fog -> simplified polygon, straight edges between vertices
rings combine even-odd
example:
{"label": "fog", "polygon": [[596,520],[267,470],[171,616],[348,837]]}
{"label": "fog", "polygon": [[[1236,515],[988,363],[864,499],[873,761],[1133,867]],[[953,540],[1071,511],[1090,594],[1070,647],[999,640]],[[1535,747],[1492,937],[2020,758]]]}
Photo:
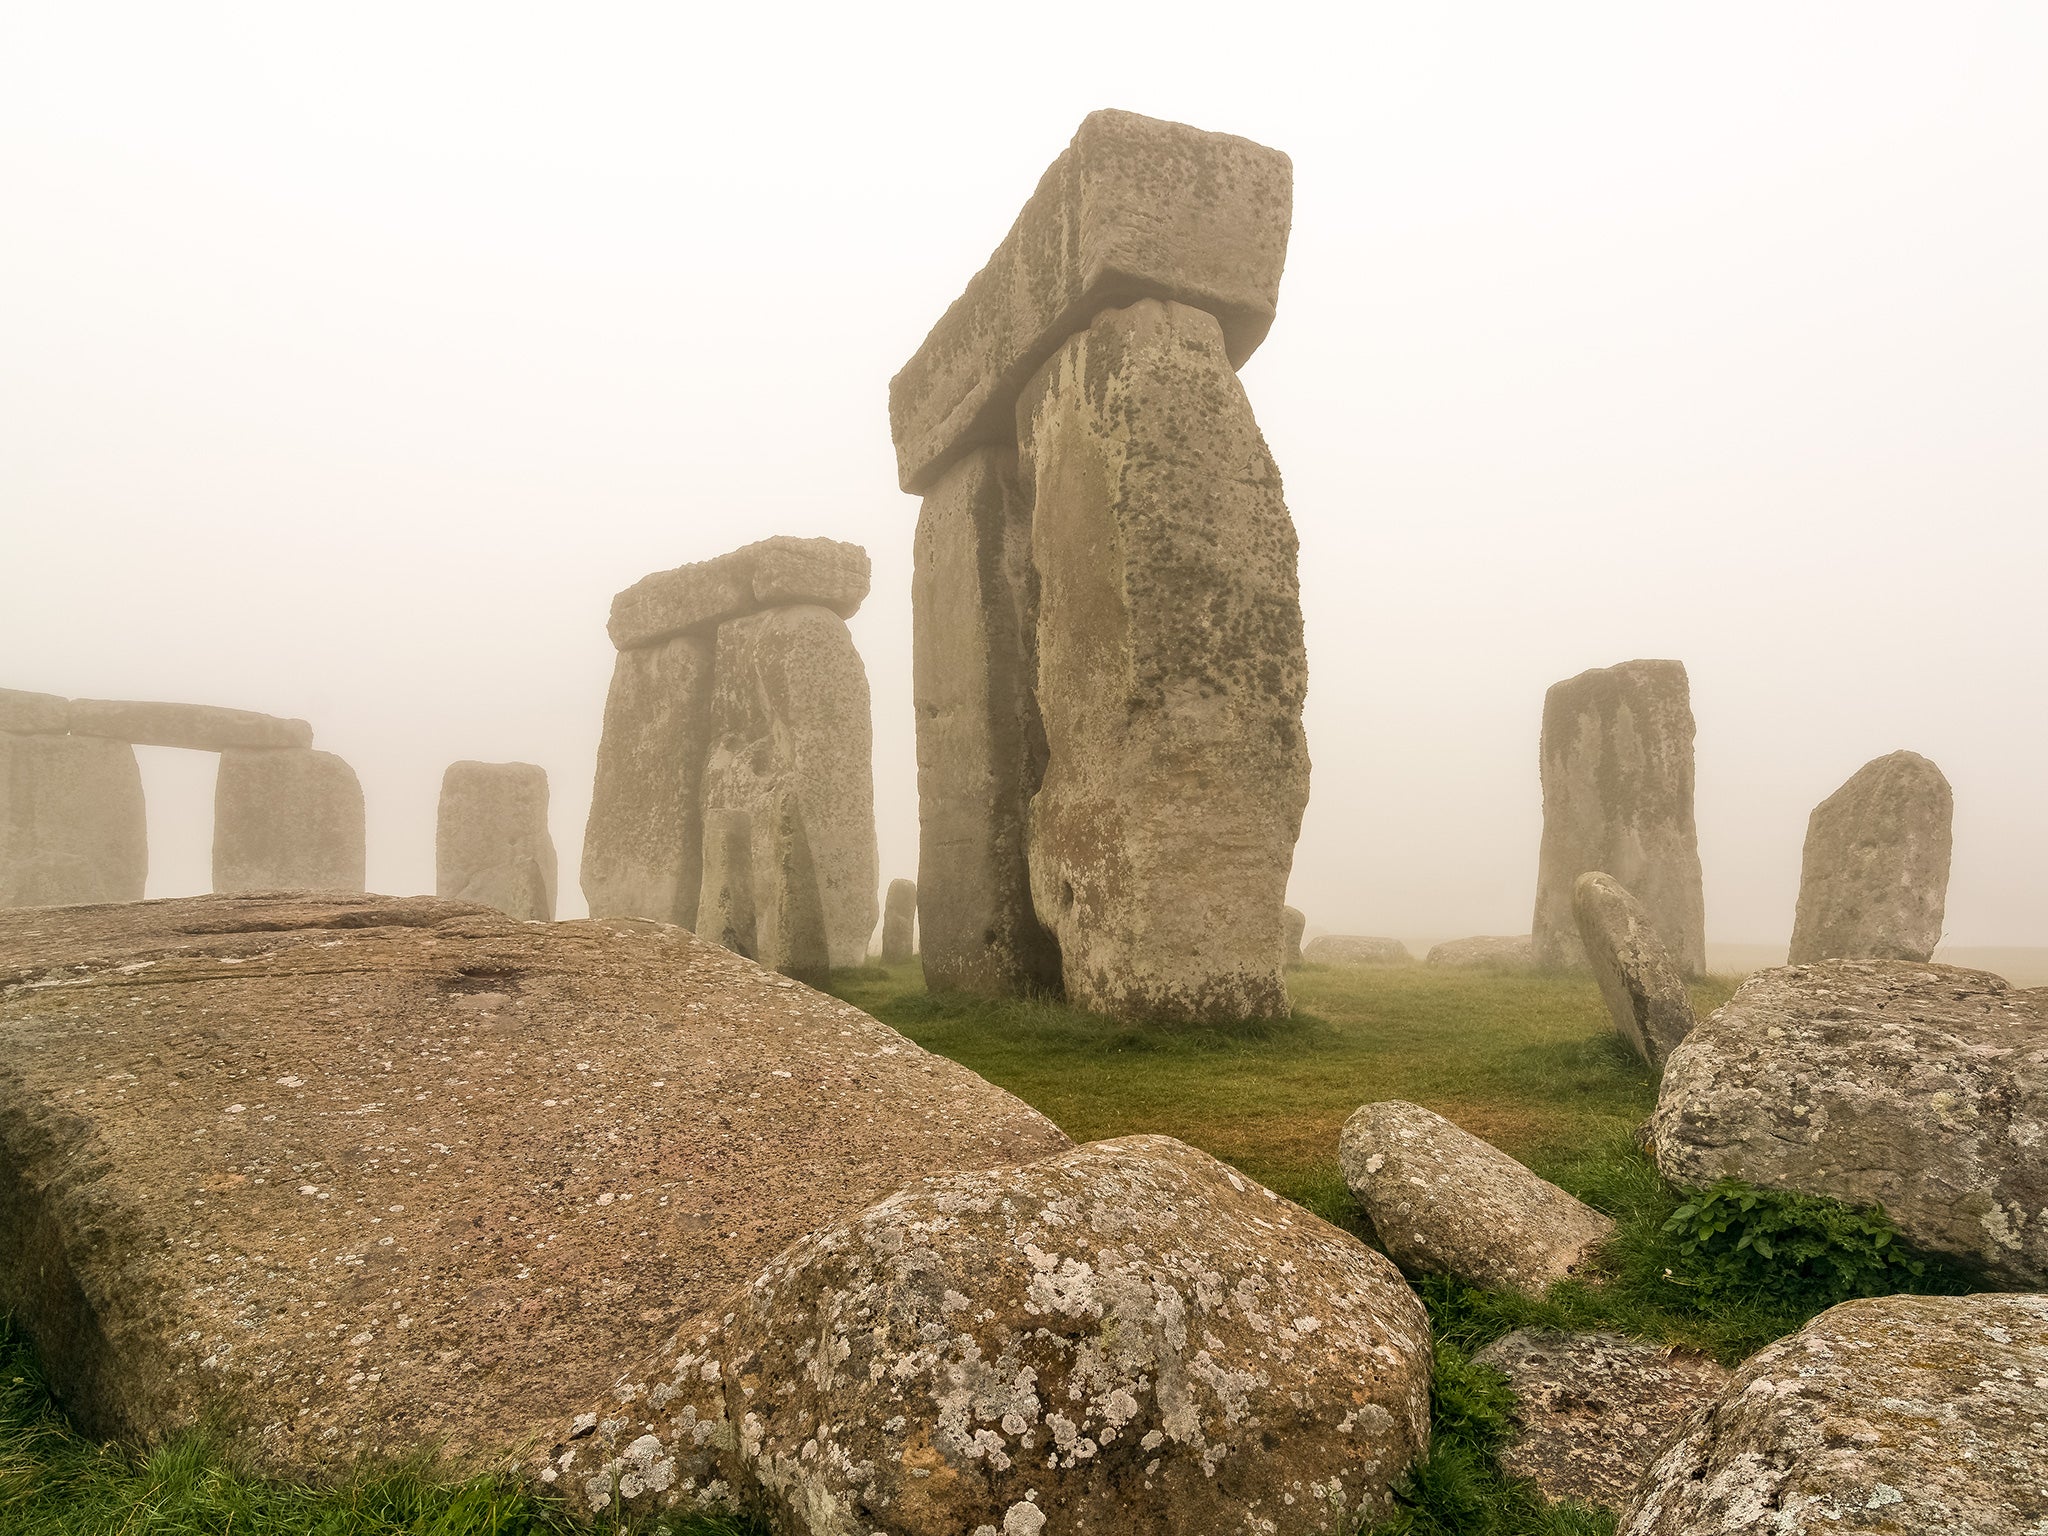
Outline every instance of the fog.
{"label": "fog", "polygon": [[[1957,791],[1950,944],[2048,945],[2048,201],[2048,10],[2034,5],[1469,5],[1458,7],[975,7],[39,6],[15,0],[0,29],[0,687],[229,705],[305,717],[365,783],[372,889],[430,891],[439,775],[456,758],[527,759],[549,769],[567,916],[612,650],[603,629],[611,593],[646,574],[775,533],[834,535],[870,550],[875,590],[852,626],[873,686],[882,878],[916,871],[908,590],[916,501],[896,491],[885,385],[990,250],[1087,111],[1110,105],[1256,138],[1294,157],[1296,215],[1277,325],[1243,377],[1282,472],[1301,541],[1314,782],[1290,893],[1319,929],[1418,936],[1528,931],[1540,817],[1536,746],[1543,689],[1563,676],[1639,655],[1683,658],[1693,681],[1709,938],[1769,945],[1789,934],[1807,811],[1867,759],[1903,746],[1935,759]],[[154,896],[207,888],[212,758],[145,749]]]}

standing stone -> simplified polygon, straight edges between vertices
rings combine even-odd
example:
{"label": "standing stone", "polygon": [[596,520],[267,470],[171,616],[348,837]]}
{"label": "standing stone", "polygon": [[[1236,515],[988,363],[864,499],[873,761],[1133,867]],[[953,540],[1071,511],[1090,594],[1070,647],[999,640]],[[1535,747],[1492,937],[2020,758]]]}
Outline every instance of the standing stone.
{"label": "standing stone", "polygon": [[146,817],[140,772],[132,745],[101,738],[0,733],[0,908],[141,901],[147,873]]}
{"label": "standing stone", "polygon": [[1574,910],[1578,934],[1616,1029],[1646,1064],[1658,1069],[1694,1025],[1695,1017],[1686,983],[1640,904],[1612,877],[1596,871],[1580,875],[1574,890]]}
{"label": "standing stone", "polygon": [[1301,720],[1307,673],[1296,571],[1297,544],[1276,469],[1234,371],[1217,318],[1182,304],[1148,300],[1103,314],[1055,353],[1018,401],[1023,478],[1033,491],[1033,559],[1040,578],[1038,694],[1049,756],[1030,816],[1030,867],[1035,910],[1060,941],[1067,995],[1080,1006],[1117,1015],[1211,1022],[1286,1014],[1280,918],[1310,772]]}
{"label": "standing stone", "polygon": [[899,965],[907,963],[915,954],[914,933],[918,903],[917,884],[907,879],[892,880],[888,890],[883,919],[881,957],[884,965]]}
{"label": "standing stone", "polygon": [[436,845],[437,897],[485,904],[522,920],[553,921],[556,901],[557,855],[548,827],[548,784],[545,770],[533,764],[462,761],[446,769],[439,802]]}
{"label": "standing stone", "polygon": [[1812,812],[1804,845],[1801,883],[1789,961],[1797,965],[1832,958],[1928,961],[1941,938],[1952,847],[1953,792],[1936,764],[1910,751],[1899,751],[1866,764]]}
{"label": "standing stone", "polygon": [[362,893],[365,888],[365,830],[363,793],[353,769],[337,755],[305,748],[230,749],[222,753],[216,784],[212,875],[216,891],[313,890]]}
{"label": "standing stone", "polygon": [[1031,568],[1029,508],[1015,486],[1015,451],[984,447],[947,470],[924,499],[916,534],[913,579],[913,663],[920,825],[920,944],[927,987],[995,996],[1059,992],[1060,951],[1032,907],[1025,834],[1030,800],[1044,770],[1045,746],[1035,687],[1035,576]]}
{"label": "standing stone", "polygon": [[1540,745],[1544,817],[1532,938],[1536,963],[1548,967],[1577,967],[1586,963],[1573,912],[1573,884],[1587,871],[1605,871],[1635,896],[1686,975],[1705,970],[1703,889],[1694,813],[1694,723],[1685,668],[1675,660],[1640,660],[1589,671],[1553,686],[1546,696]]}
{"label": "standing stone", "polygon": [[718,809],[705,812],[701,894],[697,906],[697,934],[745,958],[758,959],[759,949],[753,889],[753,849],[751,819],[744,810]]}
{"label": "standing stone", "polygon": [[1297,967],[1304,963],[1302,943],[1306,924],[1305,913],[1290,906],[1282,906],[1282,921],[1284,952],[1283,964],[1288,967]]}
{"label": "standing stone", "polygon": [[699,793],[709,743],[713,642],[698,635],[679,635],[664,641],[619,653],[609,691],[582,856],[580,883],[593,918],[633,917],[694,927],[703,865]]}
{"label": "standing stone", "polygon": [[68,731],[71,705],[69,700],[61,696],[11,689],[0,689],[0,733],[24,735],[37,734],[62,734]]}

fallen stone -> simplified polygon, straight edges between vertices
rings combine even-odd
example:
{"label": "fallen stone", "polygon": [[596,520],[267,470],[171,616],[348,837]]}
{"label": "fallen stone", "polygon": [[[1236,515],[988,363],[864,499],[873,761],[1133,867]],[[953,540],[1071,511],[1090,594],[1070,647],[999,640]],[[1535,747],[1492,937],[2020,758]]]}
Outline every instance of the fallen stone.
{"label": "fallen stone", "polygon": [[365,883],[365,828],[363,795],[355,773],[343,759],[329,753],[300,748],[266,750],[224,749],[216,778],[212,876],[216,891],[225,893],[292,890],[361,893]]}
{"label": "fallen stone", "polygon": [[133,748],[125,743],[89,737],[0,734],[0,907],[34,907],[143,900],[148,864],[145,806],[139,768]]}
{"label": "fallen stone", "polygon": [[1019,1101],[862,1014],[671,928],[632,922],[520,923],[484,909],[427,899],[214,897],[0,916],[0,1304],[28,1334],[65,1409],[88,1435],[156,1442],[206,1420],[261,1466],[296,1478],[344,1476],[363,1457],[398,1457],[438,1445],[458,1464],[501,1466],[508,1449],[552,1443],[562,1424],[815,1225],[847,1219],[908,1181],[945,1168],[1011,1165],[1064,1150],[1059,1130]]}
{"label": "fallen stone", "polygon": [[708,636],[727,620],[766,608],[795,605],[822,605],[845,619],[857,612],[870,587],[870,561],[862,547],[829,539],[778,536],[704,561],[649,575],[614,597],[609,625],[610,636],[619,651],[654,645],[692,631]]}
{"label": "fallen stone", "polygon": [[1501,1453],[1502,1467],[1512,1476],[1530,1479],[1549,1500],[1572,1499],[1614,1510],[1627,1501],[1648,1466],[1694,1411],[1719,1397],[1731,1373],[1704,1355],[1608,1333],[1566,1334],[1527,1330],[1514,1332],[1475,1353],[1473,1362],[1502,1372],[1516,1396],[1516,1436]]}
{"label": "fallen stone", "polygon": [[1413,957],[1401,941],[1393,938],[1343,935],[1322,935],[1308,943],[1300,953],[1306,963],[1345,967],[1400,965],[1413,964]]}
{"label": "fallen stone", "polygon": [[1070,147],[1050,166],[1006,237],[890,385],[890,415],[902,489],[923,494],[959,454],[977,445],[1011,441],[1013,403],[1044,360],[1101,312],[1148,298],[1181,302],[1215,316],[1227,365],[1240,367],[1263,339],[1273,321],[1291,219],[1291,163],[1285,155],[1243,139],[1117,111],[1098,111],[1085,118]]}
{"label": "fallen stone", "polygon": [[883,916],[881,959],[886,966],[906,964],[916,954],[914,938],[918,899],[916,882],[905,879],[895,879],[889,885]]}
{"label": "fallen stone", "polygon": [[2048,1296],[1991,1294],[1965,1297],[1893,1296],[1840,1304],[1744,1362],[1712,1408],[1693,1419],[1652,1465],[1620,1518],[1619,1536],[1730,1536],[1765,1531],[1782,1536],[1968,1532],[1972,1536],[2029,1536],[2048,1528]]}
{"label": "fallen stone", "polygon": [[1339,1159],[1346,1182],[1367,1213],[1386,1253],[1411,1274],[1448,1273],[1477,1286],[1540,1298],[1551,1285],[1580,1271],[1615,1230],[1613,1221],[1541,1178],[1512,1158],[1432,1111],[1399,1100],[1362,1105],[1347,1121],[1340,1135]]}
{"label": "fallen stone", "polygon": [[1883,1209],[1913,1244],[1978,1265],[1998,1285],[2048,1286],[2048,993],[2016,991],[1999,976],[1929,963],[1837,960],[1760,972],[1685,1039],[1666,1064],[1651,1130],[1657,1166],[1672,1182],[1703,1186],[1724,1176]]}
{"label": "fallen stone", "polygon": [[1281,914],[1310,773],[1301,715],[1307,679],[1296,571],[1296,541],[1275,467],[1233,370],[1215,317],[1185,305],[1150,300],[1101,314],[1048,361],[1018,404],[1023,478],[1034,487],[1033,552],[1040,579],[1037,689],[1049,756],[1029,817],[1029,860],[1035,910],[1059,941],[1068,1000],[1116,1016],[1200,1022],[1283,1016],[1289,1007],[1281,966]]}
{"label": "fallen stone", "polygon": [[1546,695],[1540,746],[1544,815],[1532,944],[1537,965],[1574,968],[1586,964],[1573,913],[1573,885],[1586,871],[1605,871],[1635,896],[1685,975],[1700,975],[1705,970],[1703,889],[1694,812],[1694,722],[1685,667],[1675,660],[1640,660],[1586,672],[1553,686]]}
{"label": "fallen stone", "polygon": [[1901,751],[1868,763],[1812,812],[1803,851],[1802,876],[1789,961],[1798,965],[1832,958],[1928,961],[1942,937],[1952,844],[1953,791],[1938,766],[1918,754]]}
{"label": "fallen stone", "polygon": [[524,920],[552,921],[555,911],[557,856],[548,825],[548,784],[545,770],[533,764],[465,761],[452,764],[444,773],[437,818],[437,896],[487,906]]}
{"label": "fallen stone", "polygon": [[1427,952],[1425,963],[1440,966],[1513,970],[1532,969],[1535,963],[1531,938],[1527,936],[1476,936],[1439,943]]}
{"label": "fallen stone", "polygon": [[1639,902],[1613,878],[1598,871],[1581,875],[1574,887],[1574,915],[1581,943],[1617,1031],[1647,1065],[1659,1068],[1694,1025],[1695,1018],[1687,985]]}
{"label": "fallen stone", "polygon": [[281,718],[250,711],[180,703],[79,699],[71,702],[68,729],[75,735],[110,738],[132,744],[219,752],[238,749],[310,749],[314,733],[305,720]]}
{"label": "fallen stone", "polygon": [[1290,968],[1304,963],[1303,944],[1306,922],[1305,913],[1290,906],[1282,906],[1282,916],[1284,964]]}
{"label": "fallen stone", "polygon": [[1196,1150],[1162,1136],[1093,1143],[1030,1165],[928,1178],[798,1241],[615,1391],[593,1443],[557,1445],[549,1471],[593,1510],[612,1511],[614,1487],[627,1510],[686,1507],[710,1487],[727,1488],[779,1529],[919,1536],[1072,1532],[1307,1533],[1346,1530],[1393,1512],[1389,1487],[1428,1444],[1429,1319],[1394,1267],[1362,1244]]}
{"label": "fallen stone", "polygon": [[68,728],[71,702],[64,697],[21,690],[0,689],[0,734],[24,735],[37,734],[63,734]]}

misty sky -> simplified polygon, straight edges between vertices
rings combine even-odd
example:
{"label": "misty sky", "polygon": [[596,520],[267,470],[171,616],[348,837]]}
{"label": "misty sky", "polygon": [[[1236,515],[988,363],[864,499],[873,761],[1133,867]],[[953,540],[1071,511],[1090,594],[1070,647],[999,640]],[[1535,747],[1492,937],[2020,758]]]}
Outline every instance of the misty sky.
{"label": "misty sky", "polygon": [[[834,535],[871,551],[876,586],[853,628],[873,682],[882,877],[915,873],[908,587],[915,500],[895,490],[885,384],[997,241],[1086,111],[1110,105],[1253,137],[1294,157],[1295,223],[1277,325],[1244,374],[1301,534],[1314,782],[1291,891],[1317,928],[1421,936],[1528,931],[1539,823],[1536,728],[1548,683],[1635,655],[1683,658],[1693,679],[1709,937],[1771,943],[1788,935],[1807,811],[1867,759],[1904,746],[1934,758],[1957,790],[1951,943],[2048,944],[2048,8],[2035,4],[1483,4],[1367,7],[1034,5],[818,7],[0,4],[0,684],[80,696],[162,697],[304,715],[365,782],[372,889],[431,891],[438,779],[454,758],[528,759],[550,771],[567,917],[607,678],[609,596],[642,575],[776,533]],[[206,889],[213,758],[148,750],[153,896]]]}

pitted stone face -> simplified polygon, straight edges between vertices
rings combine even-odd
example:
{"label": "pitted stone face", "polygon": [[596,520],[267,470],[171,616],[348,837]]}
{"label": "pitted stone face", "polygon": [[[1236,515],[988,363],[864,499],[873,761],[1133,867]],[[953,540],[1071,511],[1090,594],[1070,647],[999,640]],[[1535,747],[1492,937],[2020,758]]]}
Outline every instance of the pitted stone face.
{"label": "pitted stone face", "polygon": [[1938,766],[1916,753],[1900,751],[1868,763],[1812,812],[1803,849],[1801,883],[1789,958],[1795,965],[1830,959],[1929,960],[1941,940],[1952,847],[1953,791]]}

